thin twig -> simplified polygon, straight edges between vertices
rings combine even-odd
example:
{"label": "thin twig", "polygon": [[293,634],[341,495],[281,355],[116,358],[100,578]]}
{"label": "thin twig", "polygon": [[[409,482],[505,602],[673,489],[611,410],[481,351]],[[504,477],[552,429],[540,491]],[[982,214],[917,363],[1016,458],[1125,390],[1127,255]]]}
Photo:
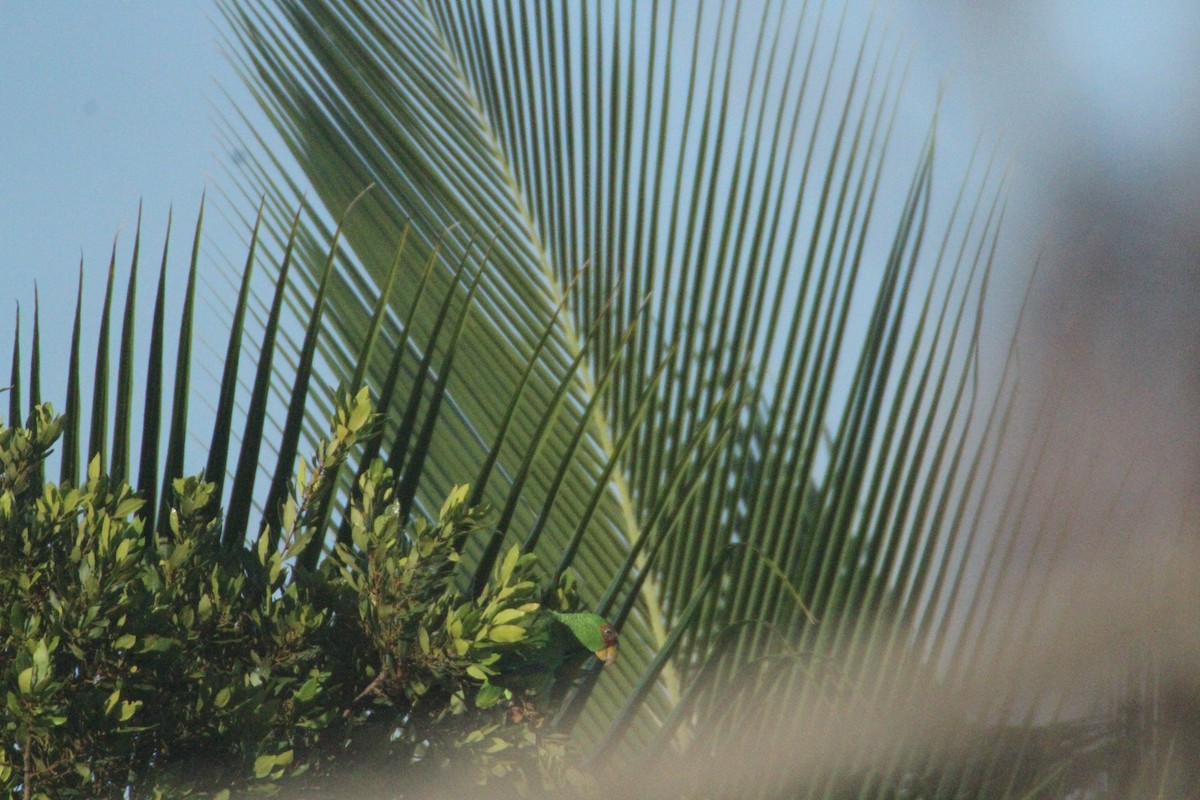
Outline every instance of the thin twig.
{"label": "thin twig", "polygon": [[374,693],[378,693],[380,687],[386,676],[386,670],[381,669],[374,679],[354,698],[350,705],[344,712],[343,716],[344,718],[349,716],[353,707],[370,694]]}

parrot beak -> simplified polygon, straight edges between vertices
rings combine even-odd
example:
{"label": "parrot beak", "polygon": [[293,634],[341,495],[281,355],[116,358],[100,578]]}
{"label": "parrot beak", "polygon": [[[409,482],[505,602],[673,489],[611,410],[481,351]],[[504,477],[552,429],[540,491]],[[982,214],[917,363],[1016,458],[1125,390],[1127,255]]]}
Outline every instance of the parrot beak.
{"label": "parrot beak", "polygon": [[606,667],[610,666],[616,662],[618,649],[616,643],[595,652],[595,656]]}

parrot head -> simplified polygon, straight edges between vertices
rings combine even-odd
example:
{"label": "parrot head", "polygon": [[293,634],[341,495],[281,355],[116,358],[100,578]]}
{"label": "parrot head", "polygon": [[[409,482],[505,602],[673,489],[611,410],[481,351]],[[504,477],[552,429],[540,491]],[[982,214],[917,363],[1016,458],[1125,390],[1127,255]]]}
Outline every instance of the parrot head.
{"label": "parrot head", "polygon": [[615,628],[599,615],[591,612],[569,613],[553,612],[555,617],[570,629],[576,640],[606,666],[612,665],[617,660],[618,644],[618,634]]}
{"label": "parrot head", "polygon": [[593,652],[596,656],[606,667],[611,665],[616,662],[618,651],[618,634],[615,628],[610,624],[605,622],[599,626],[603,647]]}

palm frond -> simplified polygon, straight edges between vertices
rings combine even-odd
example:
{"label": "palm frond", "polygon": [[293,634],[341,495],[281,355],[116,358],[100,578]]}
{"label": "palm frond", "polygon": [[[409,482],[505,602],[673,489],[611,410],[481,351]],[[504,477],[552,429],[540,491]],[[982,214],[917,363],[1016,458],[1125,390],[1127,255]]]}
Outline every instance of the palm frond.
{"label": "palm frond", "polygon": [[[190,262],[181,313],[174,372],[174,385],[169,430],[167,439],[157,523],[152,528],[148,523],[155,518],[148,513],[146,517],[148,529],[167,537],[171,536],[169,521],[169,501],[175,480],[184,476],[184,459],[189,420],[189,395],[191,391],[191,354],[198,259],[206,198],[202,197],[197,217]],[[146,455],[143,471],[139,470],[139,478],[151,475],[153,469],[151,456]],[[143,448],[159,446],[157,442],[150,442],[143,434]],[[218,445],[215,433],[210,448],[215,450]],[[240,339],[240,331],[232,335],[235,340]],[[153,512],[153,506],[148,506],[148,512]],[[225,383],[221,390],[224,397]]]}
{"label": "palm frond", "polygon": [[[125,300],[118,354],[118,363],[111,461],[109,471],[118,481],[125,481],[129,476],[130,423],[132,419],[133,374],[134,360],[134,325],[139,254],[141,245],[141,205],[135,231],[132,259],[125,296]],[[169,225],[167,236],[169,241]]]}
{"label": "palm frond", "polygon": [[9,384],[6,388],[9,395],[9,407],[8,418],[10,427],[19,427],[23,421],[22,416],[21,392],[20,331],[20,314],[18,305],[16,313],[16,323],[12,355],[10,378]]}
{"label": "palm frond", "polygon": [[[394,281],[399,298],[415,294],[435,246],[455,260],[482,238],[493,242],[456,342],[453,371],[438,372],[440,407],[428,457],[404,476],[421,510],[455,483],[475,476],[478,496],[502,510],[498,535],[473,561],[481,575],[508,538],[542,555],[551,576],[572,568],[591,603],[628,613],[619,672],[595,685],[577,732],[598,742],[613,724],[629,749],[653,736],[728,630],[740,631],[716,672],[731,676],[772,648],[776,629],[819,648],[850,637],[875,654],[910,649],[883,620],[947,613],[928,596],[955,566],[938,558],[960,534],[944,525],[946,497],[975,490],[956,453],[978,441],[977,414],[990,401],[971,389],[979,313],[1000,215],[979,220],[979,205],[998,190],[989,175],[975,179],[979,198],[968,222],[931,220],[934,136],[918,151],[906,198],[891,191],[898,173],[888,150],[896,135],[899,75],[871,28],[851,36],[849,23],[809,4],[459,3],[224,3],[242,76],[289,151],[292,167],[275,151],[249,160],[243,184],[278,209],[293,204],[300,174],[331,219],[368,183],[378,186],[343,229],[357,281],[332,279],[327,294],[329,339],[319,346],[342,381],[363,367],[342,355],[360,352],[377,289]],[[406,345],[429,357],[448,310],[427,304],[402,328]],[[297,259],[298,291],[311,296],[319,275],[310,259]],[[423,369],[392,374],[416,396],[431,396]],[[227,139],[251,153],[260,136],[230,123]],[[401,229],[413,242],[393,274],[391,250]],[[383,385],[387,363],[378,359],[363,372],[369,385]],[[392,417],[404,441],[415,424],[413,408]],[[441,268],[427,278],[442,293],[458,278]],[[323,222],[304,222],[313,240],[329,240]],[[931,267],[926,244],[932,226],[941,244]]]}

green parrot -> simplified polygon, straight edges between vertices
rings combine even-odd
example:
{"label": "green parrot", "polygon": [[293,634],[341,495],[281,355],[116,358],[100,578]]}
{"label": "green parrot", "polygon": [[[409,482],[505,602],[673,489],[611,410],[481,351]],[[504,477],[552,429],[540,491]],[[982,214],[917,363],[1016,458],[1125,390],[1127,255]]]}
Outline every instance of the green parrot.
{"label": "green parrot", "polygon": [[494,681],[512,690],[523,690],[539,695],[539,706],[554,688],[562,690],[592,655],[607,667],[616,662],[618,647],[618,632],[602,617],[592,612],[564,613],[540,609],[527,627],[526,637],[504,653],[497,665],[499,674]]}

